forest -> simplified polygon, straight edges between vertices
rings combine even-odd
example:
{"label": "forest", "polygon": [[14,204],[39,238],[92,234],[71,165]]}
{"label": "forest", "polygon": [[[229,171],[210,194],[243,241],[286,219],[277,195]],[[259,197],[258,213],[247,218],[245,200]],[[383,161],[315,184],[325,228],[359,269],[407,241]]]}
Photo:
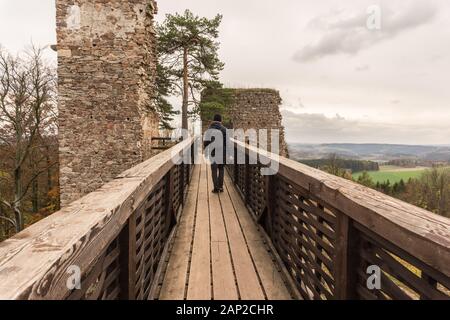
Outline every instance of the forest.
{"label": "forest", "polygon": [[[388,180],[384,182],[375,182],[367,171],[374,171],[372,170],[364,170],[362,174],[355,179],[349,170],[347,162],[334,154],[325,159],[321,160],[322,164],[315,168],[346,179],[354,181],[360,184],[409,203],[443,216],[450,217],[450,168],[446,167],[434,167],[423,171],[419,178],[411,178],[406,181],[402,179],[398,182],[392,183]],[[405,163],[411,163],[407,161]]]}
{"label": "forest", "polygon": [[[31,224],[60,209],[59,188],[59,158],[57,110],[57,72],[55,64],[44,59],[43,48],[31,47],[15,56],[0,46],[0,242],[21,231]],[[187,10],[181,14],[167,15],[165,21],[155,25],[157,46],[156,63],[157,70],[155,91],[150,106],[159,114],[160,128],[170,132],[172,128],[174,117],[180,113],[173,108],[167,97],[175,95],[182,98],[182,128],[188,129],[188,118],[194,119],[198,116],[200,102],[198,98],[203,90],[210,87],[220,87],[219,74],[224,65],[218,57],[219,43],[217,39],[219,35],[218,29],[222,19],[220,14],[211,19],[202,18]]]}
{"label": "forest", "polygon": [[7,238],[13,234],[19,232],[29,225],[59,209],[58,162],[56,87],[57,80],[56,71],[43,57],[41,49],[33,47],[21,55],[13,57],[4,50],[0,50],[0,240]]}
{"label": "forest", "polygon": [[357,182],[366,186],[370,187],[399,199],[443,216],[450,217],[450,168],[432,168],[424,171],[418,179],[411,178],[406,181],[400,179],[400,182],[390,183],[390,181],[374,183],[370,177],[366,172],[358,178]]}
{"label": "forest", "polygon": [[[350,170],[353,172],[372,171],[379,171],[379,165],[377,162],[365,160],[360,160],[346,159],[336,158],[335,160],[338,167],[343,169]],[[329,165],[330,159],[314,159],[312,160],[300,160],[300,162],[314,168],[319,168]]]}

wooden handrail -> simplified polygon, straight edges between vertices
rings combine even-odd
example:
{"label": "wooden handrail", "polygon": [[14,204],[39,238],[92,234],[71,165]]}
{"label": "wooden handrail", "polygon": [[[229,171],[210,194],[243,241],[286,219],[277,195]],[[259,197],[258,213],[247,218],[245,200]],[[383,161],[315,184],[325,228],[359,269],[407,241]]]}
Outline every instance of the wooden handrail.
{"label": "wooden handrail", "polygon": [[[291,284],[295,286],[299,297],[309,299],[448,299],[450,295],[450,220],[351,182],[239,142],[234,140],[235,163],[228,166],[235,183],[256,220],[262,225]],[[175,164],[172,157],[189,149],[193,158],[195,138],[189,138],[166,151],[126,171],[109,183],[51,216],[33,225],[0,245],[0,299],[151,299],[158,282],[160,268],[184,199],[192,167],[187,163]],[[374,290],[366,286],[367,266],[378,266],[381,271],[381,288]],[[82,288],[78,291],[68,287],[68,282],[73,276],[74,266],[80,270]],[[279,169],[275,175],[264,177],[259,170],[270,161]],[[236,163],[239,152],[244,152],[245,164]]]}
{"label": "wooden handrail", "polygon": [[[162,250],[174,221],[174,212],[181,206],[187,183],[190,165],[186,164],[176,165],[173,161],[173,155],[177,155],[193,146],[194,138],[190,138],[125,172],[109,183],[59,211],[0,244],[0,299],[33,299],[106,298],[118,297],[134,299],[140,290],[147,296],[151,285],[148,280],[151,267],[144,265],[149,262],[141,259],[140,247],[145,242],[158,240],[161,244],[157,246]],[[80,270],[84,287],[80,292],[69,290],[67,284],[74,266]],[[147,214],[153,214],[161,225],[157,239],[146,238],[143,230],[151,218]],[[134,288],[134,283],[130,283],[129,276],[123,272],[143,272],[142,286]],[[173,191],[170,198],[165,195],[169,188]],[[153,233],[147,237],[156,237]],[[136,280],[134,273],[132,279]]]}
{"label": "wooden handrail", "polygon": [[[408,282],[404,289],[414,298],[414,291],[421,297],[450,297],[450,219],[438,215],[352,182],[234,140],[236,152],[245,152],[247,160],[258,156],[258,165],[238,164],[232,165],[232,176],[250,208],[265,227],[274,242],[279,242],[278,250],[288,250],[281,245],[297,243],[299,248],[288,246],[296,252],[285,253],[286,265],[290,267],[304,263],[311,263],[310,267],[315,265],[303,281],[314,279],[317,283],[308,285],[308,290],[304,290],[304,295],[326,297],[327,292],[334,298],[362,297],[363,289],[350,281],[367,272],[360,266],[370,260],[385,264],[380,268],[399,282]],[[269,179],[261,176],[258,169],[270,161],[278,167],[277,175]],[[334,271],[328,270],[318,277],[319,269],[329,262]],[[396,258],[393,261],[381,258],[383,251]],[[389,287],[394,285],[389,277],[382,277]],[[266,190],[266,196],[262,198],[255,190]],[[312,252],[310,256],[300,251],[302,247]],[[424,276],[415,279],[413,274],[418,271]],[[327,274],[333,274],[333,279],[325,281]],[[325,283],[329,285],[328,289],[320,287]],[[274,220],[278,229],[274,231]],[[400,291],[395,293],[401,295]]]}

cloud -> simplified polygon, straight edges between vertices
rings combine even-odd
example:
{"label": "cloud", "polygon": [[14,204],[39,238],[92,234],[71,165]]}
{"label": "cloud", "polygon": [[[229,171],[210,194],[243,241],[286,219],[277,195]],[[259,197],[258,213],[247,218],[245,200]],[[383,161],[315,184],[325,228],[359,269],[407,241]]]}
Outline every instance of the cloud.
{"label": "cloud", "polygon": [[324,57],[339,54],[346,54],[353,55],[362,50],[386,40],[396,37],[401,33],[418,27],[433,21],[438,11],[436,6],[429,2],[421,1],[408,2],[407,7],[397,9],[395,11],[386,7],[381,8],[381,30],[369,30],[367,27],[367,20],[369,15],[364,12],[349,14],[343,11],[336,11],[331,15],[314,18],[309,24],[309,28],[317,29],[323,33],[323,36],[315,42],[305,46],[294,54],[294,60],[298,62],[306,62],[320,59]]}
{"label": "cloud", "polygon": [[296,113],[286,110],[282,110],[283,122],[286,129],[286,138],[289,143],[343,143],[347,142],[358,143],[388,143],[411,144],[429,144],[432,142],[438,144],[449,144],[448,137],[450,137],[450,128],[439,126],[422,126],[381,123],[368,122],[357,120],[347,119],[337,114],[333,117],[328,117],[324,114]]}

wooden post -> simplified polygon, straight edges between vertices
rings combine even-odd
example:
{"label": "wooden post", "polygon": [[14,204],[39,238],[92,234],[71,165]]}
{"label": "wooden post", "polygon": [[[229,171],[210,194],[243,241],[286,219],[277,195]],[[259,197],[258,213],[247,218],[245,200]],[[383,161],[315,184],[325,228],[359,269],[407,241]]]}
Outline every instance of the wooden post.
{"label": "wooden post", "polygon": [[[315,276],[319,282],[322,281],[322,277],[319,271],[315,269],[314,274]],[[321,259],[317,257],[316,256],[315,262],[321,267],[319,268],[323,268],[323,264]],[[323,233],[318,229],[317,228],[316,233],[319,238],[323,240]],[[320,224],[323,224],[325,220],[322,217],[318,216],[316,221]],[[316,242],[316,248],[320,251],[318,252],[322,252],[323,248],[320,244]],[[324,205],[318,204],[318,208],[322,211],[325,211]],[[317,292],[321,292],[321,288],[317,285],[315,288]]]}
{"label": "wooden post", "polygon": [[[421,278],[432,287],[436,289],[438,284],[438,282],[423,271],[422,270]],[[431,298],[425,294],[423,292],[420,296],[420,300],[431,300]]]}
{"label": "wooden post", "polygon": [[237,186],[238,184],[238,173],[239,175],[238,168],[238,155],[237,148],[235,145],[234,152],[234,157],[233,174],[233,180],[235,185]]}
{"label": "wooden post", "polygon": [[165,201],[166,201],[165,205],[166,219],[165,218],[166,224],[166,235],[170,235],[169,234],[173,226],[176,222],[176,214],[173,209],[173,204],[174,182],[174,170],[177,170],[176,166],[175,166],[170,169],[165,178],[166,179],[165,192]]}
{"label": "wooden post", "polygon": [[340,212],[337,216],[337,225],[336,229],[337,235],[336,241],[334,262],[335,268],[335,272],[334,276],[335,280],[335,287],[334,298],[337,300],[352,300],[357,299],[357,294],[356,289],[358,276],[359,258],[359,254],[358,250],[360,241],[359,239],[358,232],[352,224],[352,220],[346,215]]}
{"label": "wooden post", "polygon": [[191,179],[191,175],[195,164],[195,140],[191,147],[191,163],[189,167],[190,168],[189,179],[189,183]]}
{"label": "wooden post", "polygon": [[136,225],[135,214],[133,213],[129,218],[127,223],[124,227],[119,236],[120,250],[120,255],[119,259],[120,265],[120,300],[135,300],[136,264]]}
{"label": "wooden post", "polygon": [[246,152],[245,157],[245,161],[244,172],[245,176],[244,183],[244,193],[246,202],[248,205],[250,198],[249,200],[250,194],[249,187],[251,182],[250,179],[250,169],[251,171],[250,162],[249,156]]}
{"label": "wooden post", "polygon": [[183,206],[184,202],[184,198],[185,180],[185,165],[183,162],[180,166],[179,183],[178,189],[177,192],[179,192],[180,198],[180,205]]}
{"label": "wooden post", "polygon": [[265,178],[265,185],[266,183],[265,194],[266,208],[265,212],[261,217],[261,219],[264,219],[267,233],[272,240],[273,236],[273,223],[276,207],[277,209],[277,185],[278,181],[276,175],[266,175]]}

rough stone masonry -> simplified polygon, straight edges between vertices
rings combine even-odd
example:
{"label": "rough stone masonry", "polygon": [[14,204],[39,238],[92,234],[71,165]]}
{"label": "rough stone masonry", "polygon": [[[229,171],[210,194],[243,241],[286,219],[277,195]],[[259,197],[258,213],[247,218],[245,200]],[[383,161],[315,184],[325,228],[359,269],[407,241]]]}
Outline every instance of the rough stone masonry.
{"label": "rough stone masonry", "polygon": [[[286,145],[284,129],[282,122],[282,116],[279,108],[282,100],[278,91],[273,89],[254,88],[252,89],[223,89],[231,93],[231,102],[229,106],[226,106],[226,112],[230,122],[230,126],[235,129],[242,129],[246,131],[250,129],[256,129],[254,130],[265,129],[268,131],[268,141],[266,143],[269,151],[271,148],[271,130],[279,130],[279,152],[281,156],[289,157],[287,143]],[[212,119],[203,119],[202,127],[203,133],[207,130]]]}
{"label": "rough stone masonry", "polygon": [[269,150],[271,145],[270,132],[274,129],[279,130],[280,139],[279,150],[281,156],[288,157],[288,149],[285,140],[284,128],[282,125],[282,116],[279,109],[282,100],[278,91],[271,89],[233,89],[233,102],[228,110],[233,128],[246,130],[251,129],[268,129],[268,141],[266,142]]}
{"label": "rough stone masonry", "polygon": [[61,196],[61,204],[64,206],[101,186],[115,177],[123,171],[144,160],[150,155],[151,137],[158,135],[158,117],[151,107],[151,101],[156,71],[153,22],[153,17],[157,10],[155,1],[150,0],[57,0],[57,32],[59,107],[60,176]]}

